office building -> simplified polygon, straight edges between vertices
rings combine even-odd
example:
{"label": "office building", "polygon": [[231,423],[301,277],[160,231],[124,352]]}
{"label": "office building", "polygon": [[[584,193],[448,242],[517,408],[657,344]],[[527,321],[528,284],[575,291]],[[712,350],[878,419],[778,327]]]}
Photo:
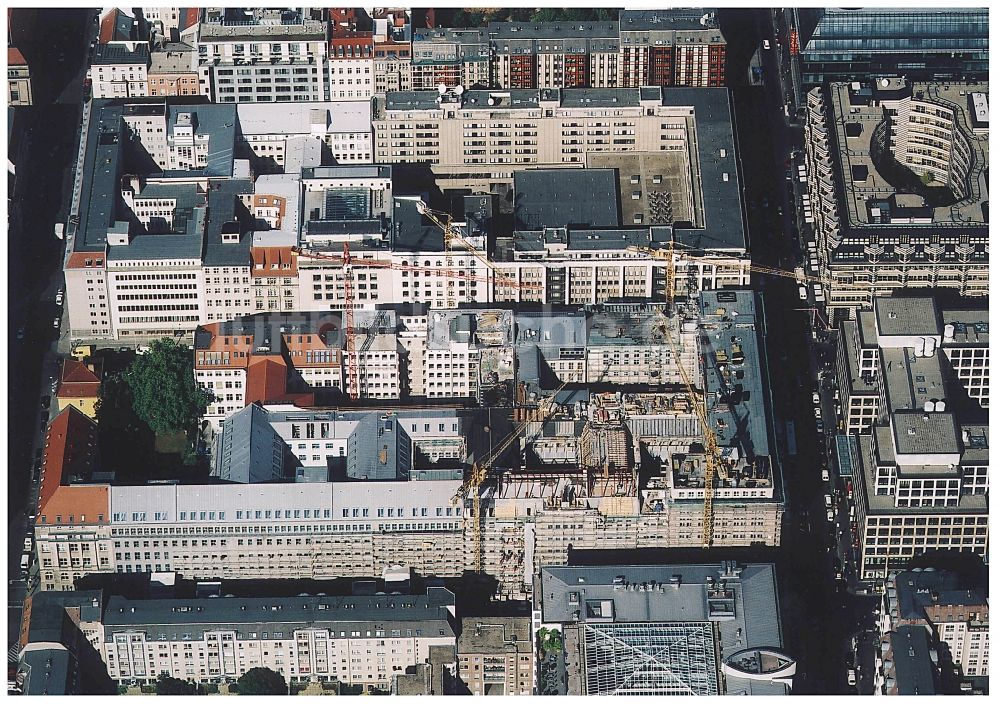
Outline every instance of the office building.
{"label": "office building", "polygon": [[329,99],[329,83],[327,73],[327,23],[307,16],[305,9],[273,9],[209,8],[198,27],[196,41],[199,75],[211,100],[217,103],[262,102],[316,102]]}
{"label": "office building", "polygon": [[865,7],[861,8],[829,8],[822,10],[817,25],[808,37],[801,37],[802,81],[810,86],[841,81],[867,81],[875,78],[901,76],[923,81],[988,80],[988,14],[986,8],[890,8]]}
{"label": "office building", "polygon": [[988,677],[989,620],[987,595],[984,587],[952,572],[920,568],[890,575],[881,599],[877,622],[880,638],[875,677],[876,691],[885,694],[931,694],[958,693],[944,691],[940,686],[940,670],[952,668],[959,679]]}
{"label": "office building", "polygon": [[913,557],[933,550],[958,550],[984,556],[987,548],[988,445],[986,411],[968,396],[940,346],[941,333],[929,298],[876,298],[874,311],[863,312],[859,324],[864,339],[878,339],[878,349],[862,349],[862,360],[877,398],[875,416],[867,434],[857,436],[840,458],[840,473],[853,481],[858,536],[859,574],[864,579],[876,579],[904,566]]}
{"label": "office building", "polygon": [[809,187],[806,197],[806,220],[815,232],[826,303],[831,318],[854,317],[858,308],[871,308],[873,297],[887,295],[900,288],[931,287],[953,288],[965,296],[985,296],[988,289],[988,221],[986,167],[988,160],[988,85],[984,83],[950,84],[911,84],[902,79],[883,78],[871,84],[833,83],[825,90],[816,87],[807,95],[806,160]]}
{"label": "office building", "polygon": [[[921,315],[905,317],[916,325],[905,333],[912,335],[913,350],[929,348],[930,356],[940,359],[941,376],[944,387],[938,389],[939,401],[956,392],[966,395],[984,409],[989,407],[989,329],[986,309],[940,306],[931,296],[903,298],[904,305],[914,305]],[[837,375],[841,409],[847,434],[870,433],[872,425],[884,417],[883,387],[880,381],[882,332],[883,326],[901,318],[888,318],[888,314],[900,312],[892,303],[879,301],[877,311],[860,311],[856,321],[846,320],[841,323],[841,333],[838,340]],[[933,344],[920,342],[924,338],[932,338]]]}
{"label": "office building", "polygon": [[579,567],[542,566],[536,604],[541,613],[541,622],[561,630],[566,655],[568,695],[783,695],[789,693],[797,663],[784,652],[774,565],[725,562],[720,565],[690,565]]}
{"label": "office building", "polygon": [[22,53],[16,47],[8,47],[8,106],[26,106],[32,104],[31,70]]}
{"label": "office building", "polygon": [[457,642],[458,677],[470,694],[476,695],[527,696],[532,694],[535,664],[533,635],[529,616],[467,616],[461,619],[461,630]]}

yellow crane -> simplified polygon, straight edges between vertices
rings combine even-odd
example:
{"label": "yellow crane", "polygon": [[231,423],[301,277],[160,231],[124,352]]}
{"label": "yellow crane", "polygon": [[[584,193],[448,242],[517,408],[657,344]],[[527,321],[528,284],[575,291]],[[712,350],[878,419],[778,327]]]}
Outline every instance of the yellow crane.
{"label": "yellow crane", "polygon": [[[764,274],[789,278],[802,282],[813,282],[822,284],[835,285],[842,288],[871,289],[872,285],[838,283],[826,277],[785,270],[780,268],[749,264],[748,269],[753,272]],[[698,249],[672,241],[666,250],[644,246],[628,246],[627,250],[644,254],[667,261],[668,273],[670,280],[668,284],[668,303],[672,302],[673,292],[673,279],[675,267],[674,256],[674,247],[680,247],[686,249]]]}
{"label": "yellow crane", "polygon": [[682,379],[703,432],[706,458],[703,515],[703,547],[707,548],[711,546],[714,535],[714,520],[713,505],[714,481],[717,473],[721,478],[727,474],[721,462],[719,449],[715,433],[708,418],[707,408],[704,399],[700,400],[682,361],[682,351],[679,343],[672,333],[669,322],[661,327],[673,350],[674,355]]}
{"label": "yellow crane", "polygon": [[452,499],[456,501],[461,500],[471,491],[472,495],[472,519],[474,562],[474,569],[477,574],[482,572],[482,509],[481,488],[493,464],[518,438],[532,420],[545,422],[555,406],[555,398],[567,385],[569,381],[564,381],[553,393],[540,404],[539,413],[535,417],[526,419],[517,425],[506,438],[483,459],[474,461],[468,477]]}
{"label": "yellow crane", "polygon": [[527,289],[540,289],[542,285],[531,283],[518,283],[508,274],[503,272],[484,254],[468,243],[456,227],[451,214],[431,209],[423,200],[418,200],[416,207],[419,213],[427,218],[443,231],[444,237],[444,249],[446,253],[452,250],[453,244],[456,240],[470,253],[486,265],[494,274],[497,281],[508,287]]}

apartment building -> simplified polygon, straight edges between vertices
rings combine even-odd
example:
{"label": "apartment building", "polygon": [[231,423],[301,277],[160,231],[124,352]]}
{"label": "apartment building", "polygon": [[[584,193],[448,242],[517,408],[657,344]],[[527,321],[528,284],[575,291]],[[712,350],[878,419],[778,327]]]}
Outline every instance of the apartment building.
{"label": "apartment building", "polygon": [[330,99],[327,72],[327,26],[325,22],[309,17],[304,9],[286,10],[257,8],[253,9],[224,8],[216,11],[209,11],[198,26],[196,43],[199,75],[211,100],[217,103],[268,102],[316,102]]}
{"label": "apartment building", "polygon": [[[876,661],[875,690],[884,694],[910,694],[915,682],[926,683],[919,694],[932,694],[938,679],[938,669],[953,668],[960,679],[988,676],[989,621],[987,594],[982,586],[952,572],[920,569],[895,573],[887,579],[885,591],[881,598],[877,622],[881,639]],[[905,646],[908,639],[916,639],[923,646],[911,652],[907,647],[900,648],[900,640]],[[908,670],[911,666],[919,673],[919,677],[908,677]],[[958,693],[944,691],[939,685],[935,693]],[[923,658],[917,658],[917,650],[922,651]]]}
{"label": "apartment building", "polygon": [[193,96],[202,94],[197,67],[196,51],[192,46],[178,42],[159,45],[150,55],[150,63],[148,71],[148,96],[155,97]]}
{"label": "apartment building", "polygon": [[374,94],[375,80],[374,37],[373,32],[359,30],[357,13],[356,9],[329,9],[331,33],[328,52],[330,85],[329,96],[331,100],[346,100],[369,101]]}
{"label": "apartment building", "polygon": [[446,88],[454,88],[458,86],[487,88],[490,83],[490,50],[485,29],[426,29],[414,31],[412,39],[411,72],[413,90],[432,90],[443,84]]}
{"label": "apartment building", "polygon": [[542,567],[535,603],[542,623],[561,631],[567,662],[567,688],[570,696],[620,694],[788,695],[797,663],[784,651],[774,566],[770,564],[739,565],[729,561],[714,565],[673,564],[660,566]]}
{"label": "apartment building", "polygon": [[903,287],[949,287],[966,296],[985,296],[988,288],[988,247],[986,203],[988,83],[946,84],[910,84],[900,78],[882,78],[872,84],[836,83],[825,89],[814,88],[807,96],[806,157],[808,184],[806,220],[815,230],[826,301],[833,318],[854,317],[858,308],[870,308],[874,297],[887,295]]}
{"label": "apartment building", "polygon": [[409,9],[399,8],[376,8],[371,17],[373,25],[374,61],[374,93],[379,94],[391,91],[407,91],[412,89],[412,26]]}
{"label": "apartment building", "polygon": [[618,72],[619,46],[619,24],[615,22],[541,22],[533,23],[511,22],[491,22],[488,27],[491,70],[491,87],[510,89],[620,87]]}
{"label": "apartment building", "polygon": [[[938,374],[945,386],[939,389],[935,404],[949,394],[948,383],[957,391],[962,390],[983,409],[989,406],[989,330],[985,309],[942,307],[933,298],[912,296],[902,299],[902,304],[891,301],[876,301],[876,310],[859,312],[856,321],[846,320],[842,322],[838,346],[837,375],[841,397],[840,401],[847,433],[869,433],[876,422],[885,419],[880,372],[882,366],[881,349],[887,327],[902,328],[895,321],[903,320],[914,325],[906,330],[915,350],[940,359],[942,373]],[[912,306],[916,314],[900,310],[899,305]]]}
{"label": "apartment building", "polygon": [[93,98],[113,98],[144,97],[149,95],[148,73],[151,62],[149,48],[144,44],[140,44],[131,49],[123,44],[99,44],[95,48],[88,74],[92,82],[91,90]]}
{"label": "apartment building", "polygon": [[8,59],[7,63],[8,79],[8,106],[24,106],[32,104],[31,71],[29,66],[22,53],[16,47],[8,47]]}
{"label": "apartment building", "polygon": [[504,616],[467,616],[461,619],[461,631],[457,640],[458,678],[472,695],[516,695],[527,696],[533,694],[534,670],[534,641],[530,617]]}
{"label": "apartment building", "polygon": [[986,499],[988,491],[988,449],[986,411],[969,397],[944,353],[938,347],[939,333],[928,298],[877,298],[872,320],[861,319],[858,326],[877,334],[878,348],[870,378],[877,395],[876,420],[842,460],[841,474],[849,474],[854,486],[861,578],[873,580],[905,565],[907,560],[928,551],[953,549],[984,556],[988,526]]}
{"label": "apartment building", "polygon": [[725,40],[718,28],[714,12],[705,10],[623,10],[620,14],[619,87],[664,86],[670,85],[700,87],[725,85]]}
{"label": "apartment building", "polygon": [[278,672],[287,682],[334,681],[388,692],[393,676],[428,660],[430,647],[455,645],[454,621],[455,595],[443,587],[430,587],[424,595],[316,596],[259,598],[131,599],[118,596],[108,597],[99,622],[99,647],[110,677],[120,683],[154,683],[161,673],[183,680],[204,683],[233,682],[253,667],[264,667]]}

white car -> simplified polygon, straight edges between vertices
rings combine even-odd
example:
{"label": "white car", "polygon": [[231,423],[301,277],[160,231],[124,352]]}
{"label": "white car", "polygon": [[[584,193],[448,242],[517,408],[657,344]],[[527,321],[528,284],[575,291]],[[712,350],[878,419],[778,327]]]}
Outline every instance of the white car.
{"label": "white car", "polygon": [[853,668],[849,668],[847,672],[847,679],[849,686],[857,686],[857,679],[856,672]]}
{"label": "white car", "polygon": [[823,482],[829,482],[830,480],[830,475],[828,470],[824,468],[821,472],[821,477]]}
{"label": "white car", "polygon": [[817,407],[815,408],[814,409],[814,414],[816,419],[822,419],[822,412],[821,408]]}
{"label": "white car", "polygon": [[826,516],[827,514],[827,520],[830,522],[834,522],[835,518],[833,509],[831,508],[832,509],[827,509]]}
{"label": "white car", "polygon": [[53,323],[53,328],[58,329],[60,326],[60,317],[55,317]]}
{"label": "white car", "polygon": [[763,39],[763,48],[764,50],[768,50],[771,48],[769,40],[765,39],[764,41]]}
{"label": "white car", "polygon": [[64,296],[64,292],[61,290],[59,290],[56,295],[55,299],[55,303],[60,306],[63,304]]}
{"label": "white car", "polygon": [[832,497],[830,494],[826,494],[825,493],[824,498],[825,507],[828,509],[832,508]]}
{"label": "white car", "polygon": [[813,392],[812,395],[812,400],[814,405],[819,405],[821,401],[820,396],[818,392]]}
{"label": "white car", "polygon": [[808,300],[808,294],[807,289],[803,286],[799,286],[798,289],[799,298],[804,301]]}

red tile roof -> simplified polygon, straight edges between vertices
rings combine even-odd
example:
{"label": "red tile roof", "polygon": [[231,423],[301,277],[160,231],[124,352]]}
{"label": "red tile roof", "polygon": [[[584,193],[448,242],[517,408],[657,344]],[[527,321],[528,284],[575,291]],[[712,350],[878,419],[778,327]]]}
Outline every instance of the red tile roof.
{"label": "red tile roof", "polygon": [[8,47],[8,57],[7,62],[9,66],[27,66],[27,62],[20,50],[14,47]]}
{"label": "red tile roof", "polygon": [[50,424],[46,434],[38,506],[38,523],[46,525],[63,525],[73,523],[108,523],[110,518],[109,511],[109,494],[107,485],[64,485],[72,477],[89,475],[95,468],[98,447],[97,426],[93,421],[72,405],[59,414]]}
{"label": "red tile roof", "polygon": [[[56,394],[57,398],[95,398],[99,396],[101,381],[101,364],[100,360],[85,364],[71,358],[64,359],[60,384]],[[88,364],[94,367],[94,372],[89,368]]]}
{"label": "red tile roof", "polygon": [[279,400],[287,394],[287,366],[283,358],[278,355],[263,355],[251,358],[247,374],[246,397],[247,405],[257,401],[261,402]]}
{"label": "red tile roof", "polygon": [[251,254],[253,261],[252,276],[263,277],[292,277],[297,275],[297,254],[293,252],[291,247],[251,247]]}
{"label": "red tile roof", "polygon": [[118,13],[118,9],[111,9],[104,17],[101,21],[100,30],[98,37],[98,43],[102,44],[106,44],[114,40]]}

